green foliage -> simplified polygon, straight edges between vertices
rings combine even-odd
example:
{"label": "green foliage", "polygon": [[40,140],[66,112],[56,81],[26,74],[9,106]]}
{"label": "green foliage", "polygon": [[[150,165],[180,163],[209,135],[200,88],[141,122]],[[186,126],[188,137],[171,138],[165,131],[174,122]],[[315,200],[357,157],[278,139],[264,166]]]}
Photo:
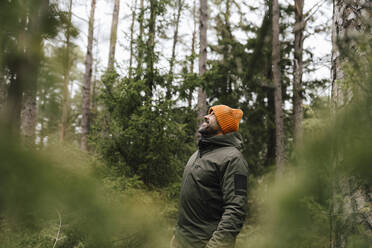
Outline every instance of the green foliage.
{"label": "green foliage", "polygon": [[[0,166],[0,200],[1,204],[0,213],[0,247],[52,247],[56,241],[56,247],[164,247],[170,238],[167,222],[162,218],[164,206],[160,201],[160,197],[142,190],[133,188],[125,191],[111,186],[117,184],[108,177],[112,172],[108,171],[94,158],[71,147],[65,146],[54,147],[50,146],[44,154],[24,150],[18,145],[1,128],[0,137],[0,155],[2,159]],[[134,178],[128,181],[134,183]]]}
{"label": "green foliage", "polygon": [[118,75],[114,72],[107,72],[102,81],[106,87],[102,93],[102,99],[110,114],[110,123],[107,136],[102,138],[101,134],[104,130],[100,128],[99,119],[93,129],[95,134],[91,137],[97,145],[98,150],[108,162],[110,166],[115,168],[120,175],[133,176],[137,175],[147,186],[167,186],[168,184],[178,180],[187,157],[190,153],[190,145],[193,141],[190,138],[190,130],[194,130],[194,125],[188,121],[193,119],[191,116],[193,112],[188,113],[185,109],[172,107],[172,101],[160,99],[156,100],[149,100],[146,94],[147,85],[145,80],[118,79]]}
{"label": "green foliage", "polygon": [[[306,114],[309,119],[317,120],[318,124],[306,130],[307,136],[304,148],[296,151],[296,160],[292,162],[294,166],[288,167],[287,173],[271,184],[272,178],[266,175],[267,182],[262,182],[255,194],[254,199],[258,199],[255,204],[259,215],[259,224],[252,229],[256,231],[240,240],[241,247],[329,247],[331,242],[337,247],[369,247],[372,241],[370,216],[372,209],[372,204],[370,196],[372,174],[370,169],[372,138],[372,117],[370,109],[372,98],[371,92],[372,80],[370,69],[372,54],[368,46],[364,46],[365,40],[361,38],[360,55],[344,65],[348,69],[345,73],[345,83],[353,83],[357,94],[353,95],[353,100],[335,115],[329,119],[330,107],[327,99],[318,99],[316,104],[308,109]],[[362,76],[356,77],[351,77],[357,73]],[[320,112],[326,112],[326,117]],[[319,111],[314,111],[316,107]]]}

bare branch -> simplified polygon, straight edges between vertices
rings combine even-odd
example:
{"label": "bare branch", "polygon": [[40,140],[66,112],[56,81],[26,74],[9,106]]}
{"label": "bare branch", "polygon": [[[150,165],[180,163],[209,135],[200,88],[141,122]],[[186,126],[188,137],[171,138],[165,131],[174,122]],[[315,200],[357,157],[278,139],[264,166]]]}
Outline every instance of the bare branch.
{"label": "bare branch", "polygon": [[57,234],[55,240],[53,247],[54,248],[55,248],[56,245],[58,240],[60,240],[59,238],[62,222],[61,215],[59,211],[57,210],[55,211],[57,212],[59,219],[59,226]]}
{"label": "bare branch", "polygon": [[308,10],[304,15],[306,17],[305,22],[306,24],[310,18],[321,8],[319,7],[322,7],[325,2],[326,4],[326,1],[322,0],[319,1],[319,2],[314,5],[313,6],[313,7]]}

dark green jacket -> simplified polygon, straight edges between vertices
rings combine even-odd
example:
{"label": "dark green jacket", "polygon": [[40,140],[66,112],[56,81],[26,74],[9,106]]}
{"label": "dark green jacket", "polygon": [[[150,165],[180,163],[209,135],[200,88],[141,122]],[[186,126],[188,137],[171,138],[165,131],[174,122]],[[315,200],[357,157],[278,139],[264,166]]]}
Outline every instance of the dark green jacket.
{"label": "dark green jacket", "polygon": [[181,247],[187,247],[198,248],[206,247],[208,248],[233,247],[237,236],[241,229],[244,221],[247,209],[247,188],[248,166],[243,156],[239,150],[241,147],[241,136],[236,132],[226,134],[203,139],[199,140],[199,149],[190,158],[184,170],[181,188],[178,221],[175,230],[176,239]]}

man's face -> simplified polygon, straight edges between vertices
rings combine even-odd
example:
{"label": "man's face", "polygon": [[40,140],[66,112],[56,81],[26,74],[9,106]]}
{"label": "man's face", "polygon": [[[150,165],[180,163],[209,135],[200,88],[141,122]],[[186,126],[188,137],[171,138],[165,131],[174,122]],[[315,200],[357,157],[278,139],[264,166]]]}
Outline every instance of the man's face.
{"label": "man's face", "polygon": [[203,137],[211,137],[217,135],[222,134],[222,131],[218,123],[213,111],[211,111],[211,113],[207,115],[204,116],[204,121],[199,128],[198,131]]}

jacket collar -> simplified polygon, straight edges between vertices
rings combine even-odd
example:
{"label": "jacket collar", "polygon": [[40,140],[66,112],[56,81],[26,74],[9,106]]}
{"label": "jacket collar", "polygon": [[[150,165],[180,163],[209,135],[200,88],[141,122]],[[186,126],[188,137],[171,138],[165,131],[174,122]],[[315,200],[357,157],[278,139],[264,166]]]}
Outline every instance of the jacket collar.
{"label": "jacket collar", "polygon": [[201,138],[198,143],[200,157],[201,157],[206,153],[220,147],[235,147],[240,150],[242,146],[242,138],[240,134],[236,132],[232,132],[222,135],[218,135],[207,138]]}

